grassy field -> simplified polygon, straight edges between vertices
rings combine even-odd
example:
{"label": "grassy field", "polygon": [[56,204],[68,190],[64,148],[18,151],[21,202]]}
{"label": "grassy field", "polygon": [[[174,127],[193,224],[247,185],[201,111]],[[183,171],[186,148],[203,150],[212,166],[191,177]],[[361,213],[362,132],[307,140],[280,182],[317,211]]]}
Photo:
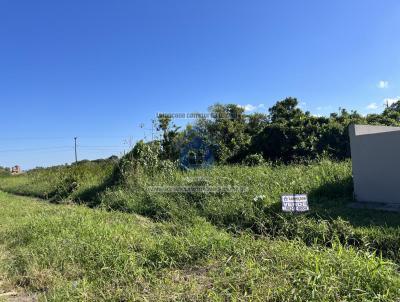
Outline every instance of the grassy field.
{"label": "grassy field", "polygon": [[[398,213],[353,209],[347,206],[352,200],[351,162],[322,161],[288,165],[266,165],[255,167],[229,166],[183,171],[165,163],[90,162],[77,165],[37,170],[18,176],[0,177],[0,190],[16,194],[42,197],[55,204],[4,194],[0,195],[2,244],[8,255],[3,269],[11,283],[42,294],[50,300],[172,300],[197,301],[202,300],[337,301],[394,301],[400,297],[399,274],[400,254],[400,219]],[[280,212],[280,196],[284,193],[309,193],[311,212],[304,214],[287,214]]]}
{"label": "grassy field", "polygon": [[33,199],[0,193],[0,233],[2,252],[1,272],[11,284],[22,286],[28,291],[32,291],[51,301],[82,301],[105,300],[124,301],[129,300],[154,301],[183,300],[189,301],[210,300],[311,301],[394,301],[400,294],[400,280],[396,265],[377,256],[352,248],[346,248],[337,242],[329,248],[309,247],[297,240],[257,238],[248,233],[232,234],[216,227],[201,217],[189,225],[179,225],[172,222],[154,222],[146,218],[136,215],[72,205],[56,205]]}
{"label": "grassy field", "polygon": [[99,187],[105,184],[112,173],[115,166],[115,162],[111,160],[105,160],[97,162],[83,162],[77,165],[56,166],[56,167],[34,169],[22,174],[13,176],[6,176],[0,177],[0,189],[14,194],[30,196],[57,201],[68,199],[78,202],[82,199],[89,200],[93,195],[93,191],[99,190]]}

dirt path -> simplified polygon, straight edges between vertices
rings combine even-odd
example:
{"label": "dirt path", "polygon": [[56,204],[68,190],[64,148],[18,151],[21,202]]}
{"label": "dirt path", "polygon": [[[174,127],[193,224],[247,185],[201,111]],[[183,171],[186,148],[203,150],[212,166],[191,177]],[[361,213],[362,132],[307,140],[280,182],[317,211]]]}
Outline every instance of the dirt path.
{"label": "dirt path", "polygon": [[26,293],[21,289],[13,289],[7,282],[0,279],[0,301],[11,302],[34,302],[38,301],[36,297],[34,295],[30,295]]}
{"label": "dirt path", "polygon": [[[16,288],[5,278],[1,274],[2,272],[0,271],[0,301],[11,302],[34,302],[38,301],[35,295],[31,295],[26,293],[22,288]],[[6,255],[2,246],[0,244],[0,267],[5,259]]]}

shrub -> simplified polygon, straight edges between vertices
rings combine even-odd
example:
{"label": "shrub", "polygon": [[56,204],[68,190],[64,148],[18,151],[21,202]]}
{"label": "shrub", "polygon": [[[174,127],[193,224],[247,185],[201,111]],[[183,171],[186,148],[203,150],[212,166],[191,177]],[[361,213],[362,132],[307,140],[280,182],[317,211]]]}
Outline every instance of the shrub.
{"label": "shrub", "polygon": [[265,163],[265,161],[262,155],[260,154],[250,154],[248,155],[247,155],[243,162],[245,165],[250,166],[254,166],[261,165]]}

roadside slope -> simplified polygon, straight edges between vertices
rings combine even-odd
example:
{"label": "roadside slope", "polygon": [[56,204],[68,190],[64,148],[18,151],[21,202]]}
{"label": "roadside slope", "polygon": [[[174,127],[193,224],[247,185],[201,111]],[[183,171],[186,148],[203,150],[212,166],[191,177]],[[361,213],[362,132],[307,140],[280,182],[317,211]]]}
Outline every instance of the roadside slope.
{"label": "roadside slope", "polygon": [[5,247],[8,257],[1,262],[2,272],[9,282],[46,297],[49,301],[90,301],[104,299],[117,301],[126,300],[181,300],[194,301],[205,300],[248,299],[268,301],[379,301],[393,301],[400,296],[400,278],[395,264],[370,254],[343,247],[337,242],[330,250],[315,246],[309,248],[297,241],[258,239],[245,234],[231,235],[200,218],[192,224],[184,226],[170,222],[155,223],[143,217],[124,213],[90,209],[86,207],[69,205],[53,205],[30,198],[18,197],[0,192],[0,243]]}
{"label": "roadside slope", "polygon": [[[65,166],[34,170],[20,176],[0,177],[0,190],[16,194],[47,197],[49,201],[86,204],[92,207],[97,207],[142,215],[154,221],[167,221],[185,225],[191,224],[193,220],[203,219],[215,226],[232,233],[248,231],[257,236],[265,236],[295,240],[300,240],[310,246],[318,244],[322,247],[329,247],[338,240],[343,244],[361,250],[375,253],[400,264],[400,219],[397,213],[361,209],[355,210],[347,206],[352,200],[351,162],[347,161],[339,162],[328,160],[323,160],[287,165],[278,165],[267,164],[253,167],[239,166],[221,166],[183,171],[167,161],[161,161],[150,156],[152,152],[137,152],[142,155],[137,158],[127,155],[118,162],[110,161],[88,162]],[[308,193],[311,208],[309,212],[298,215],[283,213],[280,208],[280,195],[288,192],[293,193]]]}

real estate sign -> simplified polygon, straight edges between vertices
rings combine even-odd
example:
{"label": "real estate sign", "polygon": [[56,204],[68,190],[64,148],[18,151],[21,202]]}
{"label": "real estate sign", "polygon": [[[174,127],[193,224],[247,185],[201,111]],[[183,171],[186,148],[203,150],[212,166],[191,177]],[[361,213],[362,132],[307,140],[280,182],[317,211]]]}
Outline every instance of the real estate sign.
{"label": "real estate sign", "polygon": [[308,199],[307,194],[290,194],[286,195],[282,195],[281,197],[282,205],[282,211],[287,212],[304,212],[309,211]]}

